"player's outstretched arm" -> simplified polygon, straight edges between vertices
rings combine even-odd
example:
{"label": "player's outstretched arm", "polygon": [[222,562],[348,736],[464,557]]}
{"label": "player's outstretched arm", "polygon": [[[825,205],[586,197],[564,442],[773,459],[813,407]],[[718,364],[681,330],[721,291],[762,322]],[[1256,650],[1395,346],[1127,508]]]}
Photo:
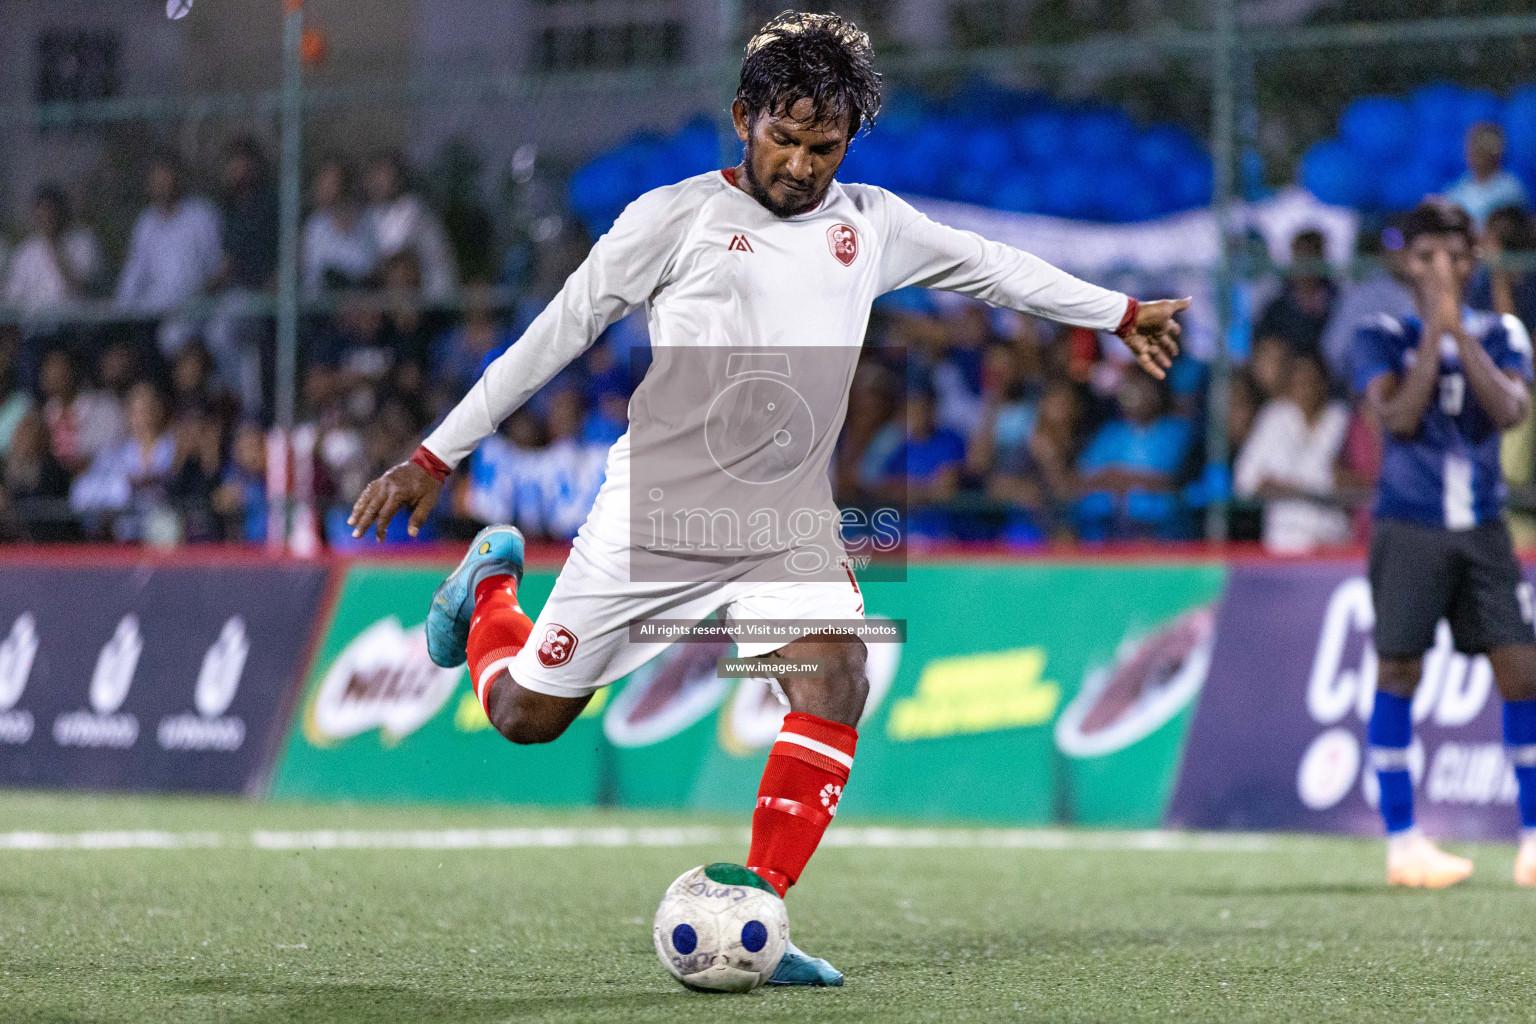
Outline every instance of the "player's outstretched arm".
{"label": "player's outstretched arm", "polygon": [[881,274],[882,291],[916,286],[948,290],[1066,324],[1115,333],[1125,340],[1141,366],[1161,380],[1177,354],[1180,329],[1174,317],[1190,305],[1190,299],[1163,300],[1141,304],[1121,293],[1083,281],[1029,253],[972,233],[936,223],[896,196],[874,190],[883,204],[884,228]]}
{"label": "player's outstretched arm", "polygon": [[412,509],[408,532],[415,537],[438,500],[446,476],[527,399],[588,348],[606,328],[646,300],[662,285],[674,250],[698,196],[681,185],[651,191],[629,205],[522,337],[494,361],[408,462],[395,466],[364,488],[347,522],[359,539],[371,526],[382,543],[390,520],[402,508]]}
{"label": "player's outstretched arm", "polygon": [[378,541],[383,542],[390,521],[403,507],[411,510],[408,526],[409,536],[417,536],[440,497],[447,468],[433,465],[429,453],[419,450],[413,459],[395,466],[367,485],[355,503],[348,521],[355,538],[361,538],[370,527],[374,527]]}

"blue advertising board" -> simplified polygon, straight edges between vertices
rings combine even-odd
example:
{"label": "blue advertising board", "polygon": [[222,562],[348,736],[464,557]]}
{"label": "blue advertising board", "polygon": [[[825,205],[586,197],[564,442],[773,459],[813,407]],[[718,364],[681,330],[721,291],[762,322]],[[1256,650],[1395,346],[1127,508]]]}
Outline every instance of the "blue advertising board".
{"label": "blue advertising board", "polygon": [[227,565],[0,565],[0,786],[260,793],[298,682],[325,588],[326,570],[313,564],[244,562]]}

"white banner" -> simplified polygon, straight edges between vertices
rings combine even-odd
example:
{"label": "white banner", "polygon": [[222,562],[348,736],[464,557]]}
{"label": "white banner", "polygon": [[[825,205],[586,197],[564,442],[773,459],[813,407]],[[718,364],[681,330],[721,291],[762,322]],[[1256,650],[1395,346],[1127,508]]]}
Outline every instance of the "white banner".
{"label": "white banner", "polygon": [[[1017,213],[922,197],[907,197],[913,205],[936,221],[1020,248],[1078,276],[1146,298],[1191,295],[1196,300],[1188,319],[1186,337],[1192,354],[1208,359],[1214,352],[1216,306],[1212,277],[1219,258],[1219,234],[1214,211],[1203,208],[1139,223],[1108,224]],[[1346,264],[1353,256],[1359,225],[1359,215],[1351,209],[1326,205],[1301,188],[1292,187],[1258,203],[1233,203],[1235,224],[1262,237],[1272,259],[1281,266],[1290,263],[1290,241],[1297,232],[1314,228],[1324,234],[1329,262]]]}

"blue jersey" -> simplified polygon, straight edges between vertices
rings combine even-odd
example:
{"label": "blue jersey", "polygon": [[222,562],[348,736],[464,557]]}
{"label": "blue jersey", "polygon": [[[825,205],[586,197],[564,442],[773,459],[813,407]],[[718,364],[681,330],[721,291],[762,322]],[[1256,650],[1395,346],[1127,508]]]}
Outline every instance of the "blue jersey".
{"label": "blue jersey", "polygon": [[[1441,341],[1438,389],[1416,433],[1404,439],[1385,431],[1383,459],[1375,507],[1375,518],[1455,530],[1468,529],[1500,517],[1505,490],[1500,466],[1500,431],[1479,405],[1467,384],[1454,340],[1448,335]],[[1416,360],[1423,323],[1415,317],[1400,319],[1383,316],[1374,324],[1357,331],[1353,353],[1355,388],[1362,393],[1377,376],[1392,372],[1404,378]],[[1516,317],[1466,310],[1463,321],[1465,331],[1478,340],[1499,369],[1516,372],[1529,383],[1532,379],[1532,351],[1527,331]]]}

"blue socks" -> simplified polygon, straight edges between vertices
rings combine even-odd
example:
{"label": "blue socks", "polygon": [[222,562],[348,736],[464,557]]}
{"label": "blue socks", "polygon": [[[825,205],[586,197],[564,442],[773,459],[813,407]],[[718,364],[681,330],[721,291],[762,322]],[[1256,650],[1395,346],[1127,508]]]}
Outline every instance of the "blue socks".
{"label": "blue socks", "polygon": [[[1376,771],[1380,790],[1379,808],[1389,835],[1404,832],[1414,826],[1413,791],[1408,765],[1408,753],[1412,732],[1410,713],[1411,700],[1377,690],[1368,730],[1372,763]],[[1532,743],[1536,743],[1536,702],[1531,702],[1532,724]],[[1536,786],[1533,786],[1533,810],[1536,810]],[[1533,780],[1536,780],[1536,761],[1533,761]]]}
{"label": "blue socks", "polygon": [[1503,728],[1508,757],[1514,768],[1518,783],[1519,794],[1518,801],[1522,829],[1536,829],[1536,700],[1505,702],[1503,710]]}
{"label": "blue socks", "polygon": [[[1414,826],[1413,791],[1408,766],[1408,749],[1412,739],[1411,700],[1377,691],[1368,730],[1371,758],[1379,782],[1380,798],[1379,808],[1389,835],[1406,831]],[[1505,702],[1503,709],[1503,732],[1508,755],[1518,781],[1520,822],[1523,829],[1536,831],[1536,700]]]}

